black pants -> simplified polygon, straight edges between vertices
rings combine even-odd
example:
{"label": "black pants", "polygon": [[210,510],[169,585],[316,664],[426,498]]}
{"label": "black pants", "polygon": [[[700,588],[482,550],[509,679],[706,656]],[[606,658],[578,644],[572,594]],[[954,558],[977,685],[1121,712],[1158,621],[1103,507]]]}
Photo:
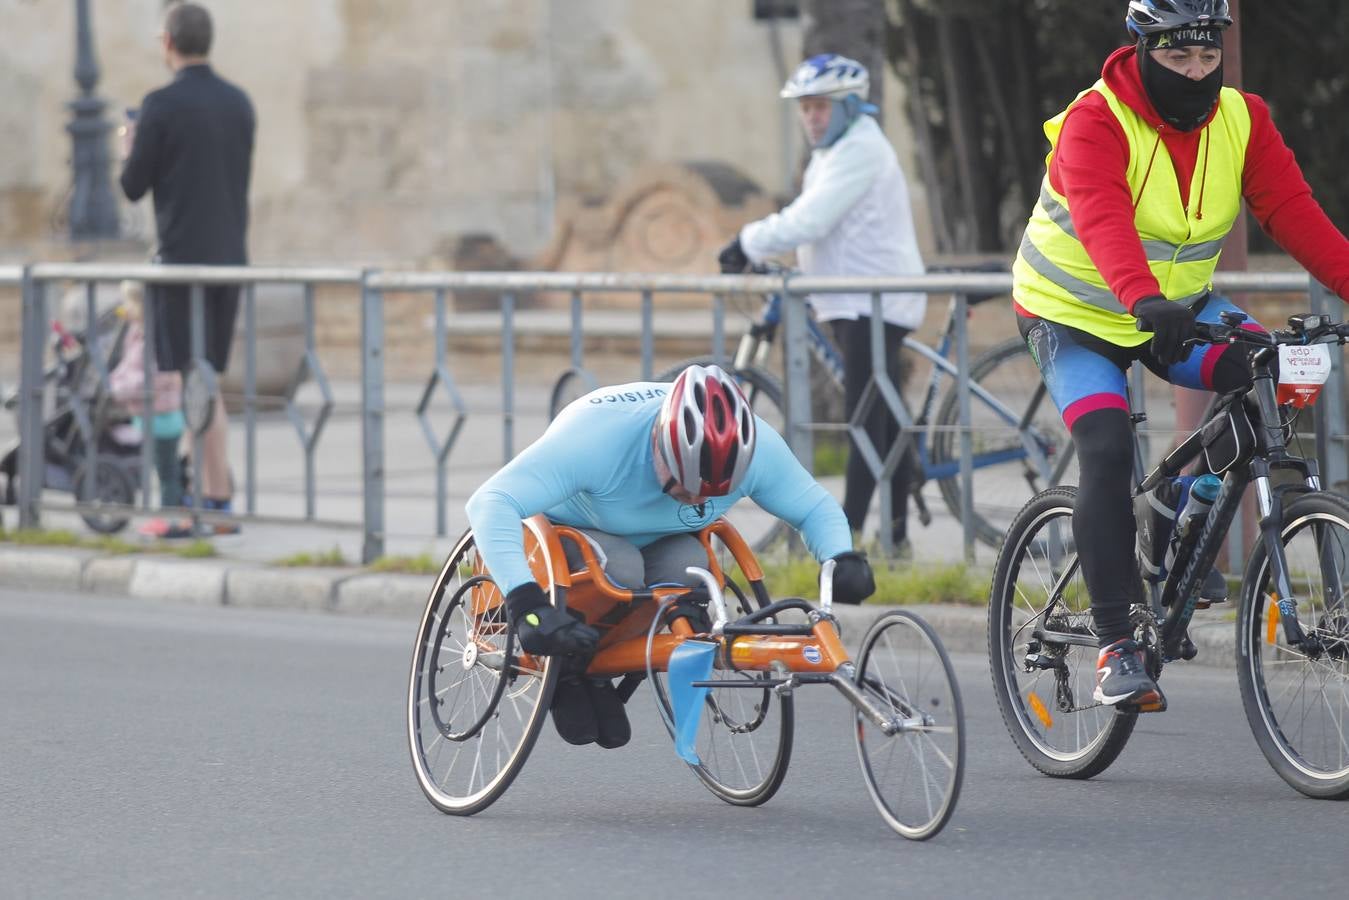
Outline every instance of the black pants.
{"label": "black pants", "polygon": [[[873,373],[870,337],[871,317],[861,317],[854,320],[842,319],[832,320],[830,324],[845,367],[844,387],[845,417],[851,418]],[[847,461],[843,510],[853,532],[860,532],[877,483],[854,441]],[[882,399],[877,396],[865,421],[865,431],[883,461],[900,434],[899,426]],[[896,470],[891,482],[892,536],[896,543],[906,537],[907,509],[912,458],[906,457]],[[900,355],[903,340],[910,330],[886,322],[884,329],[886,370],[897,389],[903,389],[904,375]]]}

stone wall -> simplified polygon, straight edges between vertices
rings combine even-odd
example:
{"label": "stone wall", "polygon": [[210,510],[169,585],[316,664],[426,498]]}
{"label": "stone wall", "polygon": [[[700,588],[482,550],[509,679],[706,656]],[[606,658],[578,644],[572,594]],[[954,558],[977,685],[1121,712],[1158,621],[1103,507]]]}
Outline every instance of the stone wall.
{"label": "stone wall", "polygon": [[[490,234],[522,259],[543,254],[559,230],[559,217],[607,197],[646,166],[697,160],[736,166],[774,195],[791,184],[800,139],[776,94],[780,79],[765,24],[753,21],[748,1],[692,0],[673,4],[599,0],[318,0],[209,2],[218,27],[214,58],[219,71],[252,94],[259,122],[252,200],[251,249],[255,261],[282,262],[351,260],[428,267],[447,265],[462,234]],[[0,51],[0,258],[18,259],[46,250],[69,179],[65,105],[73,96],[73,4],[67,0],[0,0],[0,22],[7,37]],[[163,0],[101,0],[91,5],[102,80],[97,89],[114,120],[167,78],[156,39]],[[886,90],[888,124],[905,160],[901,89]],[[148,208],[128,212],[128,227],[146,243],[153,229]],[[800,49],[799,25],[782,26],[788,67]]]}

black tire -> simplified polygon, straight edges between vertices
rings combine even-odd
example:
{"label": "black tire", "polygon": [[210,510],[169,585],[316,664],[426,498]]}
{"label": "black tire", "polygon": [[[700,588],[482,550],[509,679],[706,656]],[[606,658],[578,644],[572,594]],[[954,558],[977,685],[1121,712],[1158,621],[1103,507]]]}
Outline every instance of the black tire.
{"label": "black tire", "polygon": [[[712,689],[706,699],[696,747],[701,763],[688,766],[712,794],[735,806],[758,806],[774,796],[785,778],[791,757],[794,733],[794,705],[792,696],[774,692],[771,688],[729,687]],[[764,605],[757,591],[751,599],[728,578],[727,610],[732,621]],[[673,713],[664,671],[655,673],[651,683],[663,721],[673,737]],[[772,674],[716,668],[710,679],[739,683],[772,680]]]}
{"label": "black tire", "polygon": [[[414,645],[407,704],[408,741],[414,770],[421,790],[435,807],[448,814],[471,815],[488,807],[504,793],[519,772],[532,749],[550,707],[559,669],[551,657],[535,661],[540,668],[521,667],[513,628],[502,604],[488,608],[487,600],[497,588],[484,574],[471,531],[460,538],[435,581]],[[467,786],[450,785],[456,773],[461,780],[467,770]],[[461,673],[463,677],[442,686],[438,680]],[[552,601],[562,604],[561,589],[553,589]],[[470,759],[455,772],[466,750]],[[470,705],[460,714],[456,714],[464,700]]]}
{"label": "black tire", "polygon": [[[781,434],[785,424],[783,389],[778,378],[771,373],[756,367],[733,369],[728,359],[721,365],[736,378],[756,415],[764,420]],[[737,508],[736,527],[755,553],[762,553],[787,537],[789,530],[787,525],[780,520],[762,511],[742,512]],[[716,363],[711,355],[683,360],[653,377],[655,381],[672,381],[689,365],[712,365]]]}
{"label": "black tire", "polygon": [[[1345,588],[1349,586],[1349,501],[1330,493],[1313,493],[1296,498],[1284,508],[1282,536],[1292,586],[1297,594],[1297,618],[1306,634],[1319,640],[1325,649],[1314,657],[1287,643],[1279,623],[1278,606],[1268,601],[1274,590],[1265,542],[1257,540],[1244,575],[1237,621],[1236,657],[1241,694],[1248,722],[1263,755],[1278,774],[1298,792],[1319,799],[1349,799],[1349,740],[1344,723],[1349,714],[1349,612],[1345,606]],[[1339,581],[1339,596],[1327,597],[1326,572],[1332,571]]]}
{"label": "black tire", "polygon": [[[133,507],[136,500],[136,484],[126,467],[110,457],[100,456],[98,459],[92,497],[93,502]],[[124,529],[130,520],[130,516],[111,510],[106,512],[80,513],[80,517],[89,528],[101,534],[115,534]],[[87,467],[83,463],[75,474],[73,491],[77,502],[82,502],[83,488]]]}
{"label": "black tire", "polygon": [[[1008,406],[1018,420],[1029,417],[1032,440],[1047,454],[1052,467],[1068,458],[1056,483],[1075,483],[1077,477],[1071,439],[1024,342],[1014,337],[980,355],[971,365],[970,378]],[[1014,516],[1033,495],[1051,486],[1026,455],[1003,463],[976,468],[973,473],[974,525],[977,538],[990,547],[1000,547]],[[977,456],[1024,448],[1022,434],[1010,430],[1004,418],[976,394],[970,394],[971,424],[980,430],[973,432],[973,454]],[[960,456],[959,432],[951,429],[959,424],[959,394],[954,381],[944,395],[935,422],[930,458],[933,467],[946,463],[958,464]],[[942,496],[953,516],[960,522],[962,492],[958,474],[938,480]]]}
{"label": "black tire", "polygon": [[[1137,713],[1116,710],[1093,701],[1097,650],[1088,597],[1072,544],[1071,521],[1077,490],[1072,486],[1049,489],[1033,498],[1014,518],[996,564],[988,611],[989,659],[995,695],[1005,725],[1020,752],[1034,768],[1051,777],[1086,779],[1104,771],[1121,753],[1136,723]],[[1056,632],[1077,635],[1085,644],[1037,641],[1031,633],[1046,624]],[[1025,668],[1035,642],[1047,659],[1058,661],[1055,669]]]}
{"label": "black tire", "polygon": [[[927,622],[909,611],[889,611],[872,624],[862,641],[854,678],[866,696],[893,720],[922,718],[922,723],[889,736],[858,710],[850,727],[854,734],[862,773],[869,793],[880,815],[891,828],[910,840],[925,840],[940,832],[954,811],[964,778],[965,740],[963,706],[955,672],[939,637]],[[889,770],[896,761],[901,765],[898,777]]]}
{"label": "black tire", "polygon": [[563,372],[556,381],[550,394],[549,409],[549,420],[554,419],[568,404],[598,387],[598,382],[592,373],[585,369],[572,367]]}

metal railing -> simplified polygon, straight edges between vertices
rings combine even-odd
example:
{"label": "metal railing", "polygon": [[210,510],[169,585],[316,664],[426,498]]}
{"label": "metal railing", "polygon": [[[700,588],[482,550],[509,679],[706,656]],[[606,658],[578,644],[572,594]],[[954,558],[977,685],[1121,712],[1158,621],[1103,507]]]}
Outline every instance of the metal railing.
{"label": "metal railing", "polygon": [[[516,453],[516,369],[518,297],[544,291],[570,295],[570,365],[584,368],[585,296],[603,294],[636,294],[640,347],[638,377],[649,379],[654,373],[656,295],[702,295],[710,300],[712,354],[719,358],[725,349],[727,297],[781,292],[785,296],[783,330],[785,439],[808,469],[813,466],[813,434],[820,424],[811,421],[810,353],[806,339],[806,295],[833,292],[868,292],[878,313],[881,293],[905,291],[954,295],[957,303],[956,362],[960,409],[960,468],[967,554],[973,549],[969,353],[965,293],[1009,291],[1010,276],[1003,274],[946,274],[880,279],[809,278],[786,275],[708,276],[621,274],[381,272],[367,269],[71,264],[0,267],[0,284],[23,285],[19,421],[19,501],[21,525],[36,526],[42,509],[102,510],[86,496],[73,505],[42,501],[43,465],[44,358],[49,332],[48,294],[54,284],[72,282],[85,285],[88,322],[94,322],[96,284],[127,279],[154,284],[191,284],[194,366],[202,359],[202,308],[204,285],[242,284],[245,443],[244,518],[359,527],[363,532],[362,557],[366,562],[384,553],[386,532],[385,296],[391,292],[429,295],[433,316],[434,358],[415,412],[433,461],[435,475],[435,533],[445,535],[448,523],[449,464],[468,415],[448,358],[451,291],[496,292],[500,317],[500,369],[501,459],[506,462]],[[298,379],[307,375],[319,383],[323,403],[314,424],[305,423],[288,399],[288,408],[305,460],[305,515],[298,517],[262,516],[257,505],[256,285],[293,283],[303,291],[305,348]],[[336,284],[359,288],[360,323],[361,521],[316,518],[315,456],[333,400],[324,377],[315,334],[315,287]],[[1340,354],[1334,353],[1335,372],[1325,401],[1317,407],[1318,450],[1329,485],[1349,477],[1345,456],[1344,389]],[[1223,274],[1214,279],[1219,291],[1309,293],[1312,310],[1331,310],[1329,295],[1303,273]],[[430,404],[439,391],[448,397],[453,414],[448,429],[437,429]],[[149,486],[152,463],[150,441],[141,442],[140,485]],[[881,352],[881,318],[873,315],[872,355]],[[886,400],[901,427],[913,427],[905,411]],[[200,435],[192,458],[200,485]],[[884,497],[890,474],[875,470]],[[140,509],[150,510],[149,492],[142,489]],[[106,379],[106,360],[96,360],[99,379]],[[148,374],[151,328],[145,328]],[[884,365],[878,365],[877,380],[888,382]]]}

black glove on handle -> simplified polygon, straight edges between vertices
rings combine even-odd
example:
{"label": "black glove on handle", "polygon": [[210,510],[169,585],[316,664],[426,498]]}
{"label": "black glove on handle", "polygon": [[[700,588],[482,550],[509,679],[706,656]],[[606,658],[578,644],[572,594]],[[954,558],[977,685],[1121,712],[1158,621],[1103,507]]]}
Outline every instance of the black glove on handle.
{"label": "black glove on handle", "polygon": [[847,604],[859,604],[875,592],[874,575],[864,553],[856,551],[849,551],[833,557],[836,564],[833,575],[833,602]]}
{"label": "black glove on handle", "polygon": [[521,648],[528,653],[546,656],[589,653],[593,651],[600,637],[596,630],[575,618],[566,611],[552,606],[540,585],[534,582],[528,582],[512,590],[506,597],[507,611],[515,625]]}
{"label": "black glove on handle", "polygon": [[723,274],[739,274],[744,272],[751,262],[743,249],[738,235],[719,252],[718,259],[720,270]]}
{"label": "black glove on handle", "polygon": [[517,619],[524,614],[551,605],[548,596],[537,582],[530,581],[520,585],[508,593],[505,598],[508,614],[513,619]]}
{"label": "black glove on handle", "polygon": [[1133,309],[1139,331],[1150,331],[1154,334],[1151,343],[1153,354],[1161,364],[1169,366],[1184,360],[1190,350],[1184,343],[1196,336],[1195,317],[1193,311],[1180,303],[1168,300],[1161,296],[1151,296],[1138,301]]}

